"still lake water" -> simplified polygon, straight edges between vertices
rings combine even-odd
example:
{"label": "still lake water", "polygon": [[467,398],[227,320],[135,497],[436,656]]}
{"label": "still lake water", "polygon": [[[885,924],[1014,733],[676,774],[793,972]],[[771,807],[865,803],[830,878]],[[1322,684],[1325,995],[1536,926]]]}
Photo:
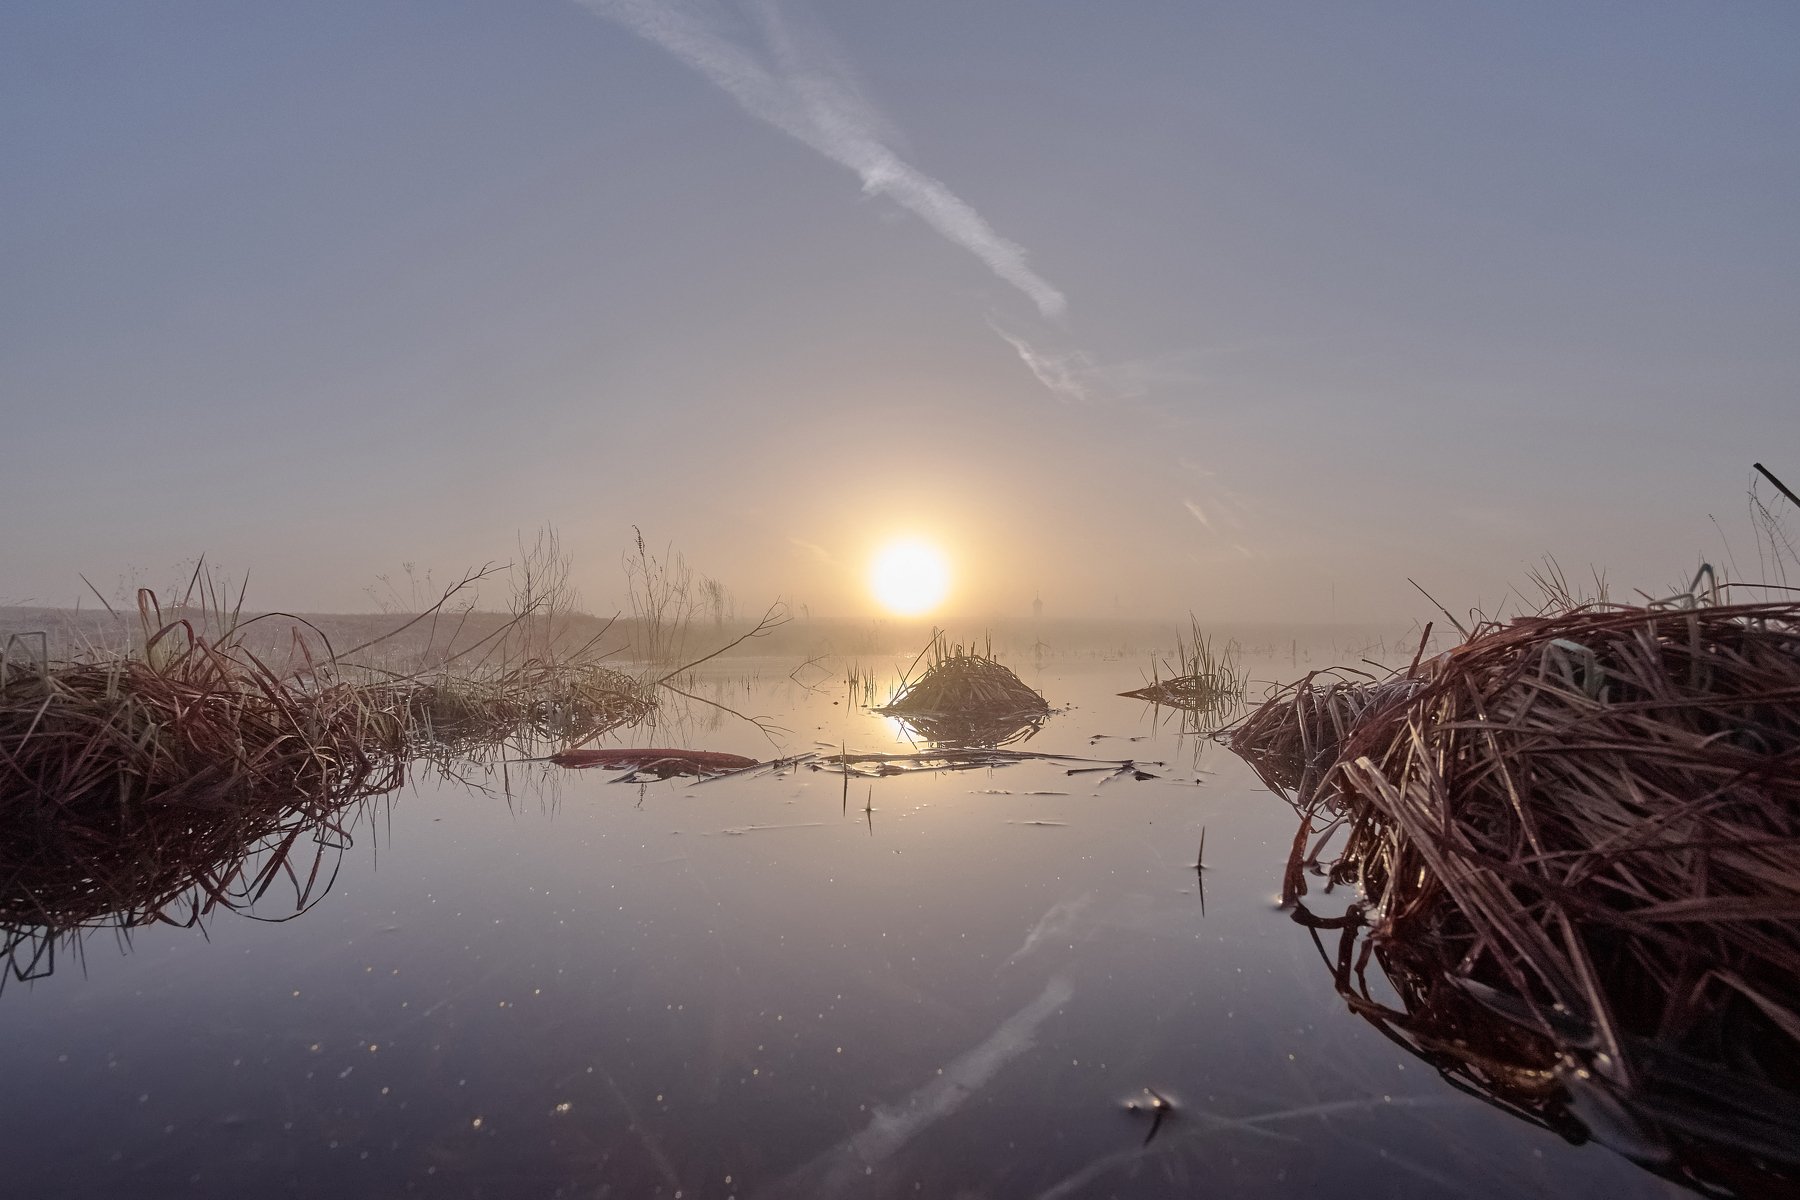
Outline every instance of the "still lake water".
{"label": "still lake water", "polygon": [[[1296,818],[1233,756],[1113,692],[1141,683],[1137,662],[1070,657],[1019,669],[1060,711],[1024,749],[1163,762],[1150,781],[1071,773],[1063,762],[853,781],[805,767],[775,778],[616,784],[610,772],[511,767],[510,796],[425,775],[364,814],[331,893],[304,916],[277,925],[221,914],[203,932],[163,927],[89,938],[84,963],[64,953],[50,978],[0,992],[0,1107],[6,1196],[907,1197],[1289,1196],[1314,1188],[1368,1197],[1687,1196],[1602,1147],[1576,1147],[1463,1094],[1344,1008],[1312,938],[1274,903]],[[909,751],[893,723],[852,703],[841,677],[809,690],[787,677],[793,662],[732,660],[708,679],[706,694],[787,727],[784,751]],[[701,708],[637,739],[770,757],[774,748],[752,727]],[[1204,829],[1208,864],[1202,897],[1193,863]],[[1259,679],[1297,675],[1285,663],[1251,665]],[[1174,1105],[1152,1134],[1151,1091]]]}

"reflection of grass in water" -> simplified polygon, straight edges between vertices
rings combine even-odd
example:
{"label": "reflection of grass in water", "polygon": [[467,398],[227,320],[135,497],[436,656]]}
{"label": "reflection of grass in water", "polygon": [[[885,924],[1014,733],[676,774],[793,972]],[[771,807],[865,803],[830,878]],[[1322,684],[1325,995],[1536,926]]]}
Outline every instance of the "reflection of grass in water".
{"label": "reflection of grass in water", "polygon": [[873,673],[866,671],[858,660],[850,660],[846,667],[846,687],[851,704],[871,708],[875,706],[877,684]]}
{"label": "reflection of grass in water", "polygon": [[[1043,697],[992,656],[991,643],[980,654],[972,647],[948,643],[942,631],[934,631],[930,642],[903,675],[893,698],[876,712],[900,719],[926,741],[979,745],[998,745],[1030,737],[1051,713]],[[909,677],[922,661],[926,669],[915,679]]]}
{"label": "reflection of grass in water", "polygon": [[1021,717],[1017,714],[1002,714],[996,717],[947,715],[943,714],[916,714],[905,716],[889,713],[900,723],[903,732],[911,739],[940,745],[980,747],[1001,747],[1028,740],[1041,729],[1048,714],[1038,714]]}
{"label": "reflection of grass in water", "polygon": [[[1546,1034],[1540,1013],[1510,994],[1463,977],[1441,947],[1427,941],[1370,937],[1371,926],[1359,905],[1340,918],[1319,919],[1298,904],[1294,919],[1307,927],[1348,1008],[1433,1069],[1455,1088],[1578,1145],[1599,1139],[1657,1173],[1705,1193],[1757,1197],[1789,1196],[1800,1183],[1800,1158],[1791,1136],[1800,1119],[1794,1096],[1752,1070],[1698,1059],[1652,1037],[1627,1040],[1635,1075],[1624,1091],[1564,1053],[1559,1043],[1592,1041],[1594,1030],[1561,1013]],[[1368,978],[1371,960],[1379,971],[1378,985]],[[1335,947],[1324,935],[1335,929]]]}
{"label": "reflection of grass in water", "polygon": [[[59,947],[78,951],[88,933],[111,929],[129,939],[131,930],[156,924],[193,928],[223,911],[279,922],[303,914],[331,891],[342,857],[375,799],[356,795],[335,807],[315,802],[279,802],[200,811],[172,807],[109,824],[90,820],[76,828],[71,822],[67,841],[39,840],[33,861],[23,862],[15,840],[0,855],[6,882],[0,892],[0,984],[3,991],[8,976],[21,981],[52,975]],[[401,777],[397,764],[388,780],[397,788]]]}

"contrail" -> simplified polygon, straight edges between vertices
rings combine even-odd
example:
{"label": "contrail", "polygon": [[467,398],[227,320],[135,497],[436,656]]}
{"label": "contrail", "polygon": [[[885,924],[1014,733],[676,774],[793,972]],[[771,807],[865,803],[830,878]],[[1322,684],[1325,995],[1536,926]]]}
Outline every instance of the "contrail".
{"label": "contrail", "polygon": [[970,251],[1004,281],[1021,290],[1046,318],[1060,318],[1067,308],[1065,296],[1030,268],[1024,248],[1002,236],[973,208],[937,180],[911,166],[889,147],[881,121],[828,62],[805,62],[771,3],[758,10],[765,45],[760,53],[725,38],[715,21],[684,5],[643,0],[578,0],[583,6],[622,25],[665,50],[727,93],[747,112],[857,174],[865,194],[882,194],[916,215],[951,242]]}

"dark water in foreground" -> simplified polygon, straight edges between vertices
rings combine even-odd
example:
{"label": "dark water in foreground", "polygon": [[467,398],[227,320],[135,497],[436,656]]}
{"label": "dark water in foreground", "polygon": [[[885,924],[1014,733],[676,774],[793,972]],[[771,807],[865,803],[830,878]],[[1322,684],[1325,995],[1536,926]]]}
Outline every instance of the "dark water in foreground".
{"label": "dark water in foreground", "polygon": [[[1343,1007],[1311,937],[1273,903],[1295,818],[1221,747],[1184,739],[1117,691],[1140,683],[1136,663],[1071,659],[1020,672],[1063,711],[1027,748],[1168,763],[1148,782],[1075,774],[1056,763],[852,782],[812,770],[746,781],[609,784],[609,773],[511,769],[512,798],[431,779],[367,814],[330,895],[302,918],[276,925],[223,915],[199,932],[140,929],[125,954],[103,933],[48,979],[0,993],[0,1193],[8,1196],[1019,1197],[1289,1196],[1313,1188],[1354,1196],[1686,1196],[1601,1147],[1578,1148],[1459,1092]],[[772,661],[719,676],[719,697],[791,728],[786,748],[903,749],[890,722],[849,704],[841,681],[809,693]],[[643,732],[642,741],[771,755],[755,729],[700,713],[690,725]],[[1145,1088],[1169,1099],[1175,1111],[1152,1133]],[[1193,865],[1203,828],[1209,865],[1202,899]]]}

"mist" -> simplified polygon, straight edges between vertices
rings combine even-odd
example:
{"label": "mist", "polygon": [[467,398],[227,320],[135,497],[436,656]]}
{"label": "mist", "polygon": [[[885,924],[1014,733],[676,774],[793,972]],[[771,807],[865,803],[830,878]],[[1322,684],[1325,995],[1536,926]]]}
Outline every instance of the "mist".
{"label": "mist", "polygon": [[0,478],[0,504],[29,516],[7,538],[0,603],[69,606],[176,576],[203,554],[267,607],[360,612],[406,564],[437,579],[508,558],[542,526],[558,529],[594,612],[616,610],[634,527],[742,597],[850,619],[882,614],[866,583],[870,556],[897,536],[934,540],[953,564],[942,620],[975,623],[1046,610],[1064,616],[1409,622],[1433,612],[1409,579],[1457,611],[1500,604],[1543,562],[1657,595],[1749,548],[1749,462],[1792,442],[1798,266],[1789,198],[1800,178],[1786,9],[1665,10],[1620,30],[1600,12],[1289,11],[979,14],[954,6],[653,4],[646,1],[444,13],[330,4],[219,17],[200,8],[20,11],[7,15],[7,301],[0,356],[14,460]]}

